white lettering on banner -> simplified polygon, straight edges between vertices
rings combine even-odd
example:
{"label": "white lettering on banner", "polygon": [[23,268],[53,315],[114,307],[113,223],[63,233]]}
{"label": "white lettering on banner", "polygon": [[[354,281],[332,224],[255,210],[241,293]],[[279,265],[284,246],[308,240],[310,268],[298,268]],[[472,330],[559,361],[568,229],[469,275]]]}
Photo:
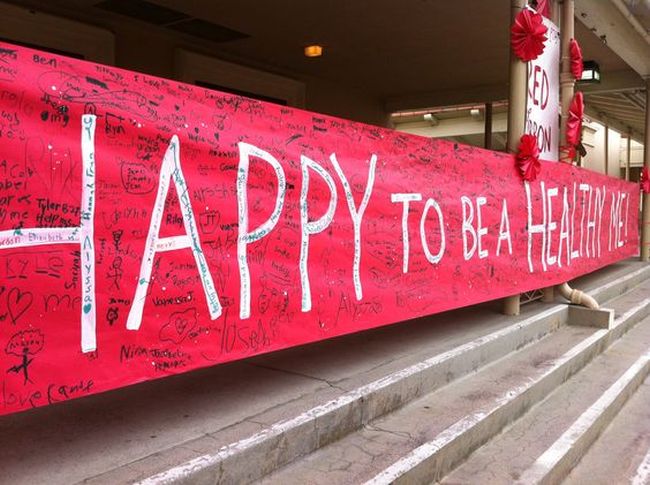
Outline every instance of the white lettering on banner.
{"label": "white lettering on banner", "polygon": [[354,232],[354,250],[353,273],[353,278],[355,293],[357,300],[362,300],[362,287],[360,279],[361,239],[361,221],[367,206],[373,189],[377,159],[376,155],[372,154],[370,160],[368,178],[362,201],[358,209],[355,206],[354,200],[349,183],[334,153],[329,157],[343,186],[349,211],[352,219]]}
{"label": "white lettering on banner", "polygon": [[[267,235],[276,225],[283,208],[286,189],[286,180],[284,172],[277,159],[267,152],[247,143],[239,142],[238,146],[240,155],[237,182],[238,216],[239,232],[237,246],[237,254],[240,277],[240,319],[246,319],[250,317],[250,304],[251,294],[250,273],[247,258],[247,246]],[[274,208],[268,219],[256,229],[249,231],[248,224],[248,211],[247,186],[250,160],[251,156],[264,160],[273,168],[277,179],[278,186]]]}
{"label": "white lettering on banner", "polygon": [[[488,234],[488,228],[483,226],[483,220],[482,207],[487,204],[487,198],[479,195],[476,199],[476,228],[473,226],[475,210],[471,199],[466,196],[461,196],[462,218],[462,232],[464,255],[466,261],[472,258],[478,250],[479,260],[488,257],[488,251],[483,248],[483,237]],[[471,235],[472,241],[471,247],[468,247],[468,235]]]}
{"label": "white lettering on banner", "polygon": [[532,259],[533,236],[536,234],[541,234],[542,238],[542,245],[541,258],[543,271],[547,271],[546,258],[545,260],[546,251],[547,214],[546,205],[544,194],[545,192],[545,186],[544,182],[540,182],[542,196],[541,198],[542,204],[543,222],[540,224],[533,224],[532,205],[530,185],[528,181],[524,182],[527,203],[528,221],[528,236],[527,253],[529,269],[531,273],[534,271]]}
{"label": "white lettering on banner", "polygon": [[617,206],[618,210],[618,238],[619,242],[618,247],[622,247],[625,242],[623,238],[623,224],[624,226],[623,218],[621,212],[623,206],[623,202],[628,194],[622,193],[621,192],[619,201]]}
{"label": "white lettering on banner", "polygon": [[498,256],[500,255],[501,245],[504,240],[508,242],[508,251],[509,255],[512,255],[512,245],[510,225],[508,210],[507,205],[507,200],[503,198],[502,211],[499,232],[496,254]]}
{"label": "white lettering on banner", "polygon": [[[586,237],[586,251],[587,257],[593,257],[595,254],[595,243],[594,239],[596,227],[596,212],[595,205],[592,203],[594,198],[594,191],[590,186],[587,214]],[[594,209],[592,212],[592,206]]]}
{"label": "white lettering on banner", "polygon": [[[467,261],[473,256],[476,250],[478,242],[476,233],[472,224],[474,216],[474,212],[473,205],[470,198],[466,196],[461,196],[462,214],[462,234],[464,255],[464,259]],[[472,237],[472,245],[470,249],[468,249],[468,232]]]}
{"label": "white lettering on banner", "polygon": [[[570,266],[573,260],[583,257],[592,259],[602,256],[603,219],[607,191],[605,186],[593,188],[590,184],[573,184],[573,207],[569,204],[568,188],[563,187],[562,206],[562,214],[560,219],[559,244],[555,252],[552,244],[553,234],[557,229],[557,222],[554,218],[552,199],[559,195],[558,187],[546,188],[544,181],[540,183],[540,194],[542,218],[542,224],[533,224],[531,187],[529,183],[525,182],[528,216],[528,260],[530,273],[535,271],[532,256],[533,236],[537,234],[542,236],[542,254],[541,261],[543,270],[547,271],[548,267],[555,265],[562,268],[563,262]],[[625,245],[622,235],[627,228],[622,211],[626,200],[629,208],[629,193],[620,192],[612,193],[608,234],[609,244],[608,249],[612,251]],[[580,232],[579,246],[575,250],[574,243],[578,232]],[[577,192],[582,192],[581,202],[577,204],[578,197]],[[575,220],[579,217],[580,227],[576,228]],[[576,214],[576,209],[579,205],[581,214]]]}
{"label": "white lettering on banner", "polygon": [[95,177],[95,137],[96,117],[91,115],[83,115],[82,120],[81,149],[82,153],[82,184],[81,188],[82,200],[80,223],[82,299],[81,330],[81,342],[82,352],[91,352],[96,350],[96,333],[95,268],[94,231],[95,195],[96,186]]}
{"label": "white lettering on banner", "polygon": [[582,204],[581,202],[582,212],[580,226],[580,240],[579,253],[582,258],[584,255],[589,256],[588,251],[583,251],[583,247],[585,228],[585,215],[589,212],[586,210],[587,204],[587,194],[589,194],[592,188],[587,184],[580,184],[579,189],[582,193]]}
{"label": "white lettering on banner", "polygon": [[[619,248],[624,246],[625,242],[623,238],[623,228],[624,224],[623,220],[623,216],[621,212],[624,202],[622,201],[630,199],[627,193],[621,193],[620,191],[616,193],[612,193],[612,203],[610,213],[609,242],[609,248],[610,250]],[[629,209],[629,200],[626,206],[625,223],[627,225]],[[627,230],[625,230],[625,237],[627,237]]]}
{"label": "white lettering on banner", "polygon": [[[337,191],[333,179],[325,169],[314,161],[303,155],[301,159],[302,185],[300,197],[301,241],[299,267],[302,289],[302,293],[301,308],[303,312],[307,312],[311,310],[312,304],[308,270],[309,236],[322,232],[330,225],[333,219],[337,204]],[[307,196],[309,189],[309,169],[320,175],[327,185],[330,191],[330,199],[328,207],[324,215],[315,221],[309,221]]]}
{"label": "white lettering on banner", "polygon": [[573,202],[572,206],[571,225],[570,251],[570,260],[577,259],[580,257],[580,251],[575,249],[574,250],[575,234],[576,234],[575,227],[575,214],[577,203],[577,190],[576,192],[577,183],[574,182],[573,187],[573,191],[572,198]]}
{"label": "white lettering on banner", "polygon": [[395,193],[391,195],[391,202],[395,203],[398,202],[403,202],[402,217],[402,231],[403,253],[403,273],[408,273],[409,261],[410,244],[408,226],[409,203],[412,201],[421,201],[423,196],[419,193]]}
{"label": "white lettering on banner", "polygon": [[528,74],[525,132],[536,137],[540,153],[540,158],[552,161],[558,160],[559,154],[559,138],[560,134],[559,117],[559,76],[560,54],[560,36],[558,28],[548,19],[544,17],[544,24],[547,28],[547,39],[543,53],[534,60],[527,64]]}
{"label": "white lettering on banner", "polygon": [[[145,301],[148,293],[155,256],[160,251],[167,251],[191,248],[205,295],[211,319],[215,319],[220,316],[222,309],[200,242],[191,204],[187,185],[181,168],[180,153],[180,145],[178,137],[174,134],[164,156],[160,170],[159,183],[147,237],[135,294],[128,316],[126,326],[130,330],[138,330],[141,324]],[[161,238],[159,234],[168,193],[172,180],[178,195],[183,223],[187,235]]]}
{"label": "white lettering on banner", "polygon": [[[443,215],[439,204],[434,199],[430,198],[426,201],[420,223],[420,233],[423,250],[428,261],[433,264],[438,264],[444,255],[446,242],[445,237],[445,232]],[[434,208],[438,216],[440,237],[440,245],[438,253],[435,256],[431,253],[426,239],[425,226],[426,217],[430,208]]]}
{"label": "white lettering on banner", "polygon": [[571,264],[570,232],[569,211],[567,188],[564,186],[563,193],[563,206],[562,215],[560,221],[560,236],[557,261],[559,267],[562,268],[562,256],[563,250],[565,250],[567,259],[567,265]]}
{"label": "white lettering on banner", "polygon": [[546,191],[547,208],[548,217],[547,228],[548,233],[547,236],[546,261],[548,266],[554,266],[557,262],[557,256],[551,256],[552,246],[552,234],[557,228],[557,222],[553,220],[553,211],[552,198],[558,196],[558,187],[550,188]]}
{"label": "white lettering on banner", "polygon": [[96,185],[95,180],[95,139],[96,115],[83,115],[81,121],[82,182],[81,193],[81,218],[79,227],[69,228],[24,228],[0,231],[0,248],[30,247],[54,244],[80,244],[81,253],[81,273],[82,279],[81,298],[82,302],[80,319],[81,323],[81,351],[86,353],[95,351],[97,347],[96,340],[95,264],[94,242],[93,237],[95,198]]}
{"label": "white lettering on banner", "polygon": [[[599,258],[602,254],[601,242],[602,226],[602,221],[604,210],[605,202],[607,191],[605,186],[603,186],[601,191],[598,187],[596,194],[597,195],[596,199],[595,208],[598,212],[598,237],[596,237],[597,241],[597,254]],[[627,225],[626,230],[627,232]]]}
{"label": "white lettering on banner", "polygon": [[[616,251],[627,243],[631,193],[619,191],[607,192],[606,187],[574,182],[572,196],[568,187],[551,187],[540,180],[538,195],[533,199],[531,183],[524,182],[527,216],[526,229],[522,220],[516,231],[526,231],[528,266],[531,274],[540,266],[544,272],[553,266],[571,265],[576,258],[596,258],[602,255],[601,237],[609,237],[608,251]],[[192,250],[211,319],[217,319],[222,313],[222,307],[202,249],[189,191],[181,166],[180,144],[177,136],[172,136],[162,161],[157,190],[135,292],[126,322],[127,330],[138,330],[142,323],[146,298],[152,283],[152,271],[157,253],[185,249]],[[33,247],[54,244],[78,244],[80,249],[81,294],[80,339],[83,353],[97,350],[94,223],[96,198],[95,115],[84,115],[81,121],[81,148],[82,162],[80,222],[78,227],[22,228],[0,231],[0,249]],[[239,164],[236,185],[238,221],[237,255],[240,277],[240,319],[250,318],[251,286],[246,247],[266,236],[277,226],[284,207],[287,184],[282,166],[273,155],[251,144],[239,142]],[[452,218],[456,225],[450,229],[445,223],[446,214],[436,199],[427,197],[419,221],[420,240],[425,258],[432,264],[439,264],[450,244],[462,236],[463,256],[466,261],[477,255],[479,260],[504,253],[513,254],[512,231],[507,199],[502,199],[498,238],[485,237],[498,226],[489,212],[498,210],[498,204],[488,204],[488,197],[478,195],[475,199],[462,195],[461,201],[462,222]],[[298,266],[302,288],[301,308],[304,313],[312,310],[309,270],[310,238],[332,226],[338,204],[336,178],[317,162],[301,154],[300,163],[302,183],[299,199],[301,236]],[[363,297],[360,271],[361,251],[361,225],[373,192],[377,160],[374,154],[370,157],[367,180],[361,203],[356,205],[348,179],[342,170],[334,153],[330,159],[343,188],[354,231],[353,283],[357,300]],[[277,192],[272,212],[266,221],[253,229],[249,228],[248,175],[252,156],[271,165],[277,180]],[[401,228],[403,247],[402,273],[408,273],[410,252],[408,219],[413,203],[424,200],[422,193],[393,193],[390,201],[402,204]],[[177,192],[185,234],[160,238],[166,199],[172,182]],[[329,196],[326,209],[318,219],[310,220],[310,182],[312,173],[317,174],[328,188]],[[603,216],[611,199],[609,227],[603,229]],[[438,232],[438,245],[432,242]],[[537,261],[537,249],[541,246],[540,257]],[[562,202],[561,217],[557,205]],[[394,226],[400,225],[395,215]]]}
{"label": "white lettering on banner", "polygon": [[482,239],[488,232],[487,228],[482,226],[482,206],[486,205],[487,199],[481,196],[482,197],[477,197],[476,201],[477,209],[476,207],[477,219],[477,247],[479,256],[479,260],[488,257],[488,251],[482,249]]}

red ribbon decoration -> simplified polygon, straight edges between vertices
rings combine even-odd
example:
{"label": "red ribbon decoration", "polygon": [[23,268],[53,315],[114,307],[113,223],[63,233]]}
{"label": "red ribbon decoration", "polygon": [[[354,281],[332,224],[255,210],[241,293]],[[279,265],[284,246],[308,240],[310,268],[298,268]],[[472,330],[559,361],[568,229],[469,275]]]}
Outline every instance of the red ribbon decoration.
{"label": "red ribbon decoration", "polygon": [[543,23],[543,19],[542,15],[528,9],[523,9],[517,15],[514,23],[511,28],[511,45],[514,53],[521,61],[526,62],[536,59],[544,50],[547,38],[546,34],[548,29]]}
{"label": "red ribbon decoration", "polygon": [[538,0],[536,4],[535,10],[542,15],[547,18],[550,18],[550,4],[548,0]]}
{"label": "red ribbon decoration", "polygon": [[560,147],[560,161],[567,163],[571,163],[575,160],[577,153],[576,147],[571,145],[565,145]]}
{"label": "red ribbon decoration", "polygon": [[584,110],[584,101],[582,92],[577,91],[575,94],[569,108],[566,130],[566,140],[569,145],[573,146],[577,146],[581,139],[582,121]]}
{"label": "red ribbon decoration", "polygon": [[529,134],[524,134],[521,138],[519,143],[518,152],[515,157],[517,166],[521,176],[525,180],[531,182],[535,180],[541,171],[541,164],[539,159],[540,151],[538,146],[536,136]]}
{"label": "red ribbon decoration", "polygon": [[644,194],[650,194],[650,176],[649,171],[647,166],[645,166],[642,171],[641,173],[640,182],[641,189]]}
{"label": "red ribbon decoration", "polygon": [[573,75],[576,80],[580,80],[582,76],[584,66],[583,65],[583,58],[581,48],[576,39],[570,39],[569,49],[570,51],[570,63],[571,71]]}

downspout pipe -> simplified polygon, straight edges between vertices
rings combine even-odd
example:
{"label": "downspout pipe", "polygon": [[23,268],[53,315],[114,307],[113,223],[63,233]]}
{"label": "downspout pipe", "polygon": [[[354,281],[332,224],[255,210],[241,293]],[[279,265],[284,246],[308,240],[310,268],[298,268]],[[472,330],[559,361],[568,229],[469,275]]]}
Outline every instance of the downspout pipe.
{"label": "downspout pipe", "polygon": [[570,301],[572,304],[579,305],[595,310],[599,309],[599,305],[597,301],[591,296],[580,290],[574,289],[569,286],[567,282],[557,286],[557,289],[561,296]]}
{"label": "downspout pipe", "polygon": [[[561,144],[566,142],[566,121],[568,117],[569,106],[573,98],[574,92],[574,81],[570,67],[570,52],[569,47],[570,39],[574,37],[575,8],[574,4],[574,0],[564,0],[561,6],[561,19],[560,17],[561,39],[560,93],[561,99]],[[584,292],[570,287],[567,282],[557,286],[558,293],[573,304],[584,306],[591,309],[598,309],[600,304],[592,297]]]}

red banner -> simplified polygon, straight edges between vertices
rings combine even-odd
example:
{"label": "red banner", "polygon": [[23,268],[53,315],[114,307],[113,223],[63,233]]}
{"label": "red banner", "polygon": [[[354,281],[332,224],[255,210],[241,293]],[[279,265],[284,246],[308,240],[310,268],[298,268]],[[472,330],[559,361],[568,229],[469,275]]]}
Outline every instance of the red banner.
{"label": "red banner", "polygon": [[167,80],[0,43],[0,413],[8,413],[421,316],[559,283],[638,253],[638,186],[563,164],[543,163],[541,179],[524,185],[510,155],[420,137],[199,88]]}

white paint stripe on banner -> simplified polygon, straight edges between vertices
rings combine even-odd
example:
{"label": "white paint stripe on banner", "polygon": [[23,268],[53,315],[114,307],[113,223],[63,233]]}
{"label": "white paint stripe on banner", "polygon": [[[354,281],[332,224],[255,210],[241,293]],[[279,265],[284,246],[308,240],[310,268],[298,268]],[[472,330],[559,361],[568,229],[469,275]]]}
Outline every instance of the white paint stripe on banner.
{"label": "white paint stripe on banner", "polygon": [[331,153],[330,159],[339,178],[344,189],[345,196],[353,224],[354,240],[353,279],[356,299],[361,300],[363,295],[360,277],[361,245],[361,222],[371,196],[374,184],[377,161],[377,156],[373,153],[370,158],[367,182],[362,200],[358,208],[355,205],[354,199],[349,181],[343,172],[335,154]]}
{"label": "white paint stripe on banner", "polygon": [[170,251],[172,250],[190,248],[192,244],[190,237],[186,235],[181,235],[179,236],[174,236],[162,238],[158,239],[155,245],[155,251],[158,252]]}
{"label": "white paint stripe on banner", "polygon": [[0,248],[4,249],[8,248],[27,247],[49,244],[68,244],[80,242],[80,232],[78,227],[72,227],[70,228],[43,228],[15,229],[0,231]]}
{"label": "white paint stripe on banner", "polygon": [[[180,143],[178,138],[175,134],[171,139],[162,161],[159,178],[158,188],[145,245],[145,250],[131,308],[128,315],[126,327],[130,330],[138,330],[141,325],[145,302],[148,292],[155,257],[158,251],[170,251],[176,249],[191,248],[204,291],[211,319],[217,319],[221,314],[222,310],[207,263],[200,244],[197,227],[193,214],[187,186],[180,164]],[[167,196],[172,180],[175,185],[183,220],[185,235],[160,238],[159,234],[162,224]]]}
{"label": "white paint stripe on banner", "polygon": [[82,298],[81,317],[81,343],[82,353],[96,351],[96,312],[95,289],[95,264],[94,237],[94,220],[96,184],[95,177],[95,145],[94,140],[96,121],[95,115],[83,115],[82,120],[81,146],[82,156],[82,199],[80,225]]}
{"label": "white paint stripe on banner", "polygon": [[[277,224],[284,206],[286,191],[286,178],[283,168],[276,158],[269,153],[253,145],[243,142],[238,142],[239,156],[238,174],[236,182],[238,206],[238,228],[237,255],[240,277],[240,319],[242,320],[250,318],[250,304],[252,292],[250,277],[250,271],[248,263],[247,248],[248,244],[255,242],[266,236]],[[247,190],[248,186],[248,177],[251,157],[255,157],[268,163],[274,170],[277,181],[277,192],[273,211],[267,220],[255,229],[249,231],[248,196]]]}
{"label": "white paint stripe on banner", "polygon": [[[310,235],[318,234],[326,229],[332,223],[337,204],[337,193],[333,178],[327,172],[324,168],[314,161],[303,155],[302,154],[301,159],[302,187],[300,197],[301,242],[300,250],[299,268],[302,290],[301,309],[304,313],[311,311],[312,307],[311,291],[308,270],[309,240]],[[330,192],[330,198],[327,210],[318,220],[313,221],[309,221],[309,208],[307,198],[309,187],[309,168],[321,177],[328,187]]]}

